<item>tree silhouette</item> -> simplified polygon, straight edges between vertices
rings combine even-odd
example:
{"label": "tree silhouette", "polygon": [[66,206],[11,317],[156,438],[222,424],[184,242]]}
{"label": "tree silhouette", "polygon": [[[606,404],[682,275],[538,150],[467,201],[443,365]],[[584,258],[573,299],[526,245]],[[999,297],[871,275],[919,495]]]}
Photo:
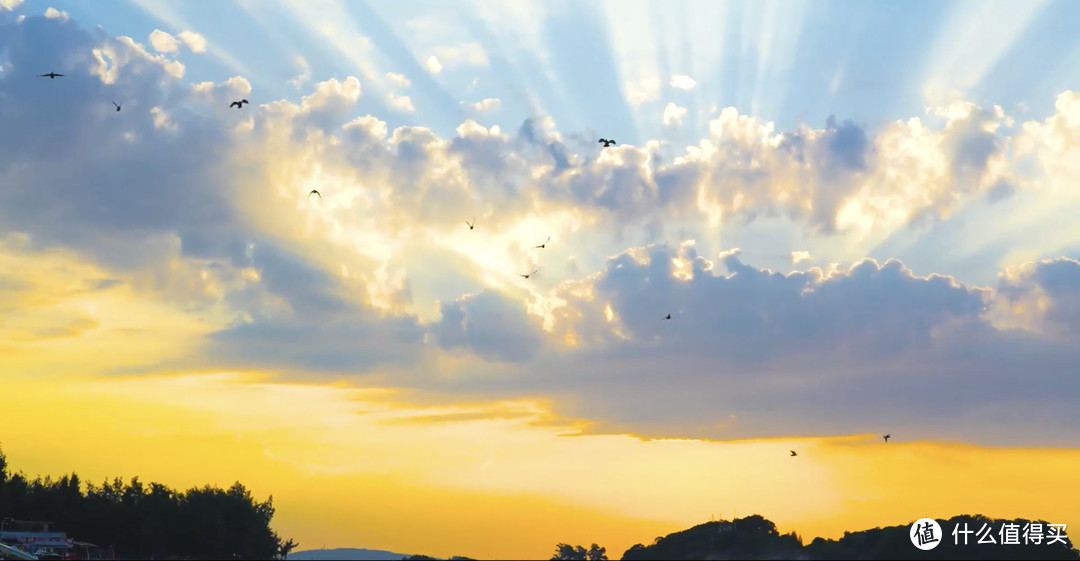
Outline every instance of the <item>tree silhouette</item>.
{"label": "tree silhouette", "polygon": [[290,553],[296,548],[298,544],[292,539],[288,539],[287,541],[281,544],[279,549],[278,556],[282,559],[287,559],[289,553]]}
{"label": "tree silhouette", "polygon": [[574,546],[564,543],[558,543],[555,554],[551,559],[555,561],[607,561],[606,548],[602,547],[595,543],[587,550],[582,546]]}
{"label": "tree silhouette", "polygon": [[571,546],[570,544],[560,543],[556,545],[556,552],[550,561],[586,561],[587,552],[583,546]]}
{"label": "tree silhouette", "polygon": [[59,529],[78,539],[106,546],[114,546],[118,556],[137,558],[168,557],[226,559],[267,559],[283,557],[298,546],[292,539],[284,541],[269,527],[274,513],[272,497],[261,503],[238,481],[226,490],[209,486],[179,492],[159,483],[145,484],[136,476],[127,483],[118,478],[103,481],[100,485],[85,483],[74,473],[55,480],[48,476],[31,480],[21,473],[11,473],[5,456],[0,449],[0,518],[54,522]]}

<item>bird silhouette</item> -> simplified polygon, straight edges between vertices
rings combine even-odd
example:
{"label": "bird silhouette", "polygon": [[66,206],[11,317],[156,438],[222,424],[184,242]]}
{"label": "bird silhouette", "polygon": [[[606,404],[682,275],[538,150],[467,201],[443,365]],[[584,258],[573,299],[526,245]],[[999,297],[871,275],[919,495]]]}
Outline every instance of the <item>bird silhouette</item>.
{"label": "bird silhouette", "polygon": [[600,140],[599,138],[599,143],[603,144],[605,148],[606,147],[609,147],[616,144],[615,140],[601,138]]}
{"label": "bird silhouette", "polygon": [[239,109],[243,107],[244,104],[248,104],[250,102],[246,99],[240,99],[242,100],[235,101],[231,103],[230,104],[230,108],[235,107]]}
{"label": "bird silhouette", "polygon": [[471,231],[472,230],[473,230],[475,226],[475,217],[473,217],[472,222],[467,221],[465,222]]}
{"label": "bird silhouette", "polygon": [[526,279],[528,279],[532,276],[536,274],[538,271],[538,269],[536,269],[530,273],[526,274],[525,274],[518,275]]}
{"label": "bird silhouette", "polygon": [[883,437],[885,442],[889,442],[888,441],[891,436],[891,434],[884,434]]}
{"label": "bird silhouette", "polygon": [[550,241],[551,237],[550,235],[543,243],[537,246],[534,246],[534,249],[542,249],[546,248],[546,244]]}
{"label": "bird silhouette", "polygon": [[116,110],[117,112],[121,111],[121,108],[122,102],[119,104],[114,101],[113,102],[114,106],[116,106]]}
{"label": "bird silhouette", "polygon": [[671,320],[672,318],[671,314],[669,313],[663,318],[661,319],[666,320]]}
{"label": "bird silhouette", "polygon": [[317,195],[321,200],[321,194],[318,190],[314,190],[314,189],[309,192],[308,197],[310,198],[311,195]]}
{"label": "bird silhouette", "polygon": [[51,79],[55,79],[57,77],[62,77],[65,75],[57,73],[53,72],[49,72],[51,73],[39,75],[41,76],[39,77],[47,77]]}
{"label": "bird silhouette", "polygon": [[790,451],[790,456],[793,457],[797,456],[797,453],[793,450]]}

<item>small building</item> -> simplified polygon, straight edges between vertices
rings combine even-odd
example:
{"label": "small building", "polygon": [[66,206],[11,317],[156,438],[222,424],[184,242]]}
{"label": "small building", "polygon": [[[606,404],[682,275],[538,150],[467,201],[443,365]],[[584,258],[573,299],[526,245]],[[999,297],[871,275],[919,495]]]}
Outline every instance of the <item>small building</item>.
{"label": "small building", "polygon": [[0,524],[0,543],[33,555],[40,559],[56,559],[71,560],[94,559],[101,560],[114,558],[111,551],[100,548],[94,544],[78,541],[68,537],[65,532],[59,531],[52,522],[24,521],[5,519]]}

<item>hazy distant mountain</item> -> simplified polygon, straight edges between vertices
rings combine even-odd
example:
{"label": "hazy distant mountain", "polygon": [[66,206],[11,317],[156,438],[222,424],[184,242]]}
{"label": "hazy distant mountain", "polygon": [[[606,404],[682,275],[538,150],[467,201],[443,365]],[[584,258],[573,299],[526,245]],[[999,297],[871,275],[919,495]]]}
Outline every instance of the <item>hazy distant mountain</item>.
{"label": "hazy distant mountain", "polygon": [[361,548],[337,548],[335,549],[318,549],[293,552],[288,555],[288,560],[305,561],[398,561],[411,555],[381,550],[373,550]]}

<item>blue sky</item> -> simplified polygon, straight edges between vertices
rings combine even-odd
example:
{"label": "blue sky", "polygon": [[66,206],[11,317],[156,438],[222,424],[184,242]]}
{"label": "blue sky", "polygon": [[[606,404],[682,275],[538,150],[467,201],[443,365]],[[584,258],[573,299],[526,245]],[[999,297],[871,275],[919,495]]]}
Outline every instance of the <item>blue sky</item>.
{"label": "blue sky", "polygon": [[[376,113],[391,127],[421,124],[445,136],[467,117],[515,131],[526,115],[550,115],[562,131],[608,136],[638,145],[651,138],[668,141],[663,152],[672,156],[707,134],[707,122],[716,109],[729,106],[788,130],[803,124],[820,129],[831,115],[874,129],[886,122],[926,116],[926,107],[954,91],[983,106],[999,105],[1018,119],[1052,112],[1055,96],[1080,81],[1080,49],[1069,23],[1080,18],[1080,6],[1068,1],[1018,2],[999,1],[874,3],[828,2],[518,2],[496,7],[477,2],[266,2],[172,3],[148,0],[109,3],[107,8],[80,2],[24,2],[27,13],[54,6],[86,25],[101,25],[111,33],[144,39],[146,28],[174,33],[193,28],[211,45],[207,56],[185,57],[186,79],[217,81],[224,76],[245,75],[259,100],[296,99],[303,93],[287,82],[306,71],[310,83],[364,73],[381,78],[364,84],[382,95],[363,96],[352,114]],[[866,252],[877,259],[892,257],[985,283],[994,280],[1005,247],[975,263],[961,254],[941,258],[933,241],[918,242],[919,233],[902,232],[903,239]],[[687,110],[678,127],[665,127],[659,116],[670,101]],[[760,223],[740,235],[766,240],[788,229]],[[416,111],[406,113],[392,110],[385,94],[408,95]],[[427,58],[441,51],[455,54],[436,75],[425,69]],[[499,99],[500,108],[480,113],[467,107],[486,99]],[[382,78],[388,71],[405,76],[411,84],[405,90]],[[674,86],[673,76],[689,76],[695,85],[688,91]],[[982,209],[957,217],[986,224]],[[776,266],[775,257],[762,248],[763,265]],[[752,240],[738,244],[748,251],[759,251]]]}
{"label": "blue sky", "polygon": [[[1031,426],[1006,427],[994,410],[1030,410],[1056,429],[1037,438],[1075,444],[1076,394],[1075,368],[1080,307],[1079,262],[1080,40],[1069,24],[1080,19],[1076,2],[420,2],[260,1],[103,3],[5,0],[0,147],[0,232],[15,263],[29,272],[58,252],[87,271],[88,291],[125,291],[132,310],[167,309],[168,324],[137,328],[181,331],[175,350],[99,365],[107,375],[254,369],[292,380],[332,381],[407,389],[420,404],[532,398],[598,429],[651,436],[722,438],[872,430],[887,423],[923,435],[951,422],[951,439],[1024,443]],[[84,307],[37,317],[12,295],[8,307],[44,323],[36,333],[73,333],[110,320]],[[953,383],[931,400],[915,394],[919,382],[943,378]],[[6,286],[25,299],[43,279],[12,277]],[[1027,391],[1012,391],[1021,372],[1038,372]],[[55,82],[36,77],[52,69],[69,75]],[[238,112],[227,104],[242,96],[252,103]],[[986,387],[957,398],[979,376]],[[601,150],[598,137],[615,138],[619,145]],[[111,100],[124,100],[123,113],[112,114]],[[314,185],[324,197],[305,198]]]}

